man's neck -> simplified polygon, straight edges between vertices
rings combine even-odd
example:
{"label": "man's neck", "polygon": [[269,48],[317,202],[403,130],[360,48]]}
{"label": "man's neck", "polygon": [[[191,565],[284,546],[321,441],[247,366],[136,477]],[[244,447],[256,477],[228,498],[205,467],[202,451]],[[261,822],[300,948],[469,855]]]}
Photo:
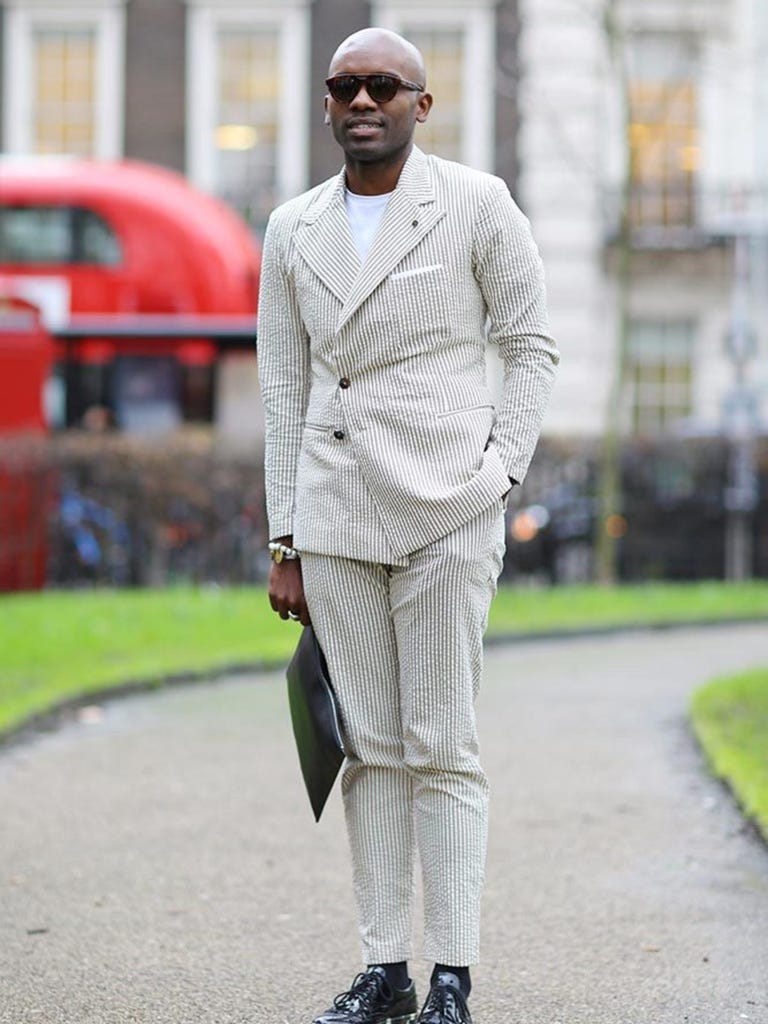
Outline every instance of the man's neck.
{"label": "man's neck", "polygon": [[403,168],[412,150],[412,144],[405,152],[398,153],[391,163],[368,163],[354,160],[347,156],[345,161],[346,173],[346,184],[350,192],[362,195],[380,195],[394,191]]}

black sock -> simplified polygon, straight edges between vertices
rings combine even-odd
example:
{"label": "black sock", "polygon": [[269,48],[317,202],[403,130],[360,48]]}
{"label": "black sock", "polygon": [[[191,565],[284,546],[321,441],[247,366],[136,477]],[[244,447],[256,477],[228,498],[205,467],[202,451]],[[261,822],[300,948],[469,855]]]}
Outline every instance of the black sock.
{"label": "black sock", "polygon": [[431,984],[435,982],[436,978],[439,973],[450,973],[455,975],[459,980],[461,991],[465,999],[469,997],[471,990],[471,984],[470,971],[468,967],[462,967],[448,966],[441,964],[436,964],[432,973],[431,980]]}
{"label": "black sock", "polygon": [[392,963],[384,963],[368,965],[369,969],[376,967],[381,968],[385,973],[388,982],[392,988],[401,991],[407,989],[410,983],[407,961]]}

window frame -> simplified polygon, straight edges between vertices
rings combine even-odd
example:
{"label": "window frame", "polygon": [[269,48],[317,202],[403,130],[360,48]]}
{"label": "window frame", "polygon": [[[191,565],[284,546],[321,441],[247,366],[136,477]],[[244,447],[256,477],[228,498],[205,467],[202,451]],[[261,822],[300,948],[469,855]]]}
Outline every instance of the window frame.
{"label": "window frame", "polygon": [[[632,317],[627,348],[625,377],[628,390],[627,404],[630,434],[640,436],[656,436],[668,434],[676,422],[690,418],[695,413],[696,348],[699,325],[694,317]],[[678,330],[684,338],[684,356],[679,359],[663,358],[664,354],[670,352],[668,334]],[[654,341],[662,358],[644,359],[640,357],[642,346],[640,335],[653,330]],[[686,379],[683,385],[669,380],[669,370],[677,366],[686,368]],[[682,386],[685,390],[685,402],[666,401],[679,391]],[[656,377],[643,380],[640,372],[654,370]],[[654,402],[639,400],[653,394]],[[653,420],[653,428],[641,426]]]}
{"label": "window frame", "polygon": [[[460,0],[417,0],[413,4],[403,0],[376,0],[372,5],[371,24],[398,32],[407,37],[410,29],[438,30],[442,28],[463,31],[465,44],[462,74],[462,113],[460,158],[461,162],[476,169],[491,172],[495,169],[496,96],[495,75],[475,75],[475,69],[496,67],[496,8],[498,0],[475,0],[470,6]],[[477,94],[479,85],[486,80],[489,84],[485,95],[478,100]]]}
{"label": "window frame", "polygon": [[33,116],[34,35],[37,30],[51,31],[81,28],[95,33],[95,112],[93,158],[105,160],[120,159],[124,151],[125,43],[125,0],[85,0],[71,4],[58,0],[6,0],[3,52],[3,131],[2,148],[6,153],[34,153]]}
{"label": "window frame", "polygon": [[[630,68],[627,97],[628,120],[626,144],[632,177],[630,220],[634,230],[691,231],[698,224],[698,197],[701,172],[700,160],[702,144],[700,80],[700,42],[691,32],[636,32],[629,39]],[[655,74],[642,67],[641,53],[652,45],[666,45],[672,57],[676,48],[686,66],[681,74]],[[684,111],[687,116],[682,120],[673,116]],[[654,158],[659,166],[653,169]]]}
{"label": "window frame", "polygon": [[216,126],[217,50],[216,41],[220,28],[248,26],[276,28],[280,39],[280,94],[278,106],[278,137],[275,186],[278,202],[283,202],[307,189],[309,162],[310,7],[313,0],[284,0],[278,5],[272,0],[252,0],[251,5],[227,0],[187,0],[186,175],[194,185],[209,193],[216,194],[216,156],[213,140]]}

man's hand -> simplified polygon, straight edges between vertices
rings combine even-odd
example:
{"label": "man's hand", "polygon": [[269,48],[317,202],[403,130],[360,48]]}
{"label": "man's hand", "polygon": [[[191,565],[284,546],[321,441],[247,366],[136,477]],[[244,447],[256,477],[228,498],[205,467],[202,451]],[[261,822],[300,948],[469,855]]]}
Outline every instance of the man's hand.
{"label": "man's hand", "polygon": [[300,560],[286,560],[280,563],[273,563],[270,573],[268,593],[271,607],[283,620],[295,617],[305,626],[310,624],[310,618],[305,599]]}

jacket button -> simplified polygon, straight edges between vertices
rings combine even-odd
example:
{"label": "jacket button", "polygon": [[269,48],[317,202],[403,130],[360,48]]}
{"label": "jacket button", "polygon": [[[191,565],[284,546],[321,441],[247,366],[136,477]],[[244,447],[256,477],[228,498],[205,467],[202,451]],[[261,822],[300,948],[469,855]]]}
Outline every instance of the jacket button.
{"label": "jacket button", "polygon": [[351,383],[350,379],[346,377],[342,377],[339,382],[339,387],[343,389],[349,388]]}
{"label": "jacket button", "polygon": [[335,430],[333,433],[333,437],[338,440],[343,440],[345,436],[344,432],[340,430]]}

